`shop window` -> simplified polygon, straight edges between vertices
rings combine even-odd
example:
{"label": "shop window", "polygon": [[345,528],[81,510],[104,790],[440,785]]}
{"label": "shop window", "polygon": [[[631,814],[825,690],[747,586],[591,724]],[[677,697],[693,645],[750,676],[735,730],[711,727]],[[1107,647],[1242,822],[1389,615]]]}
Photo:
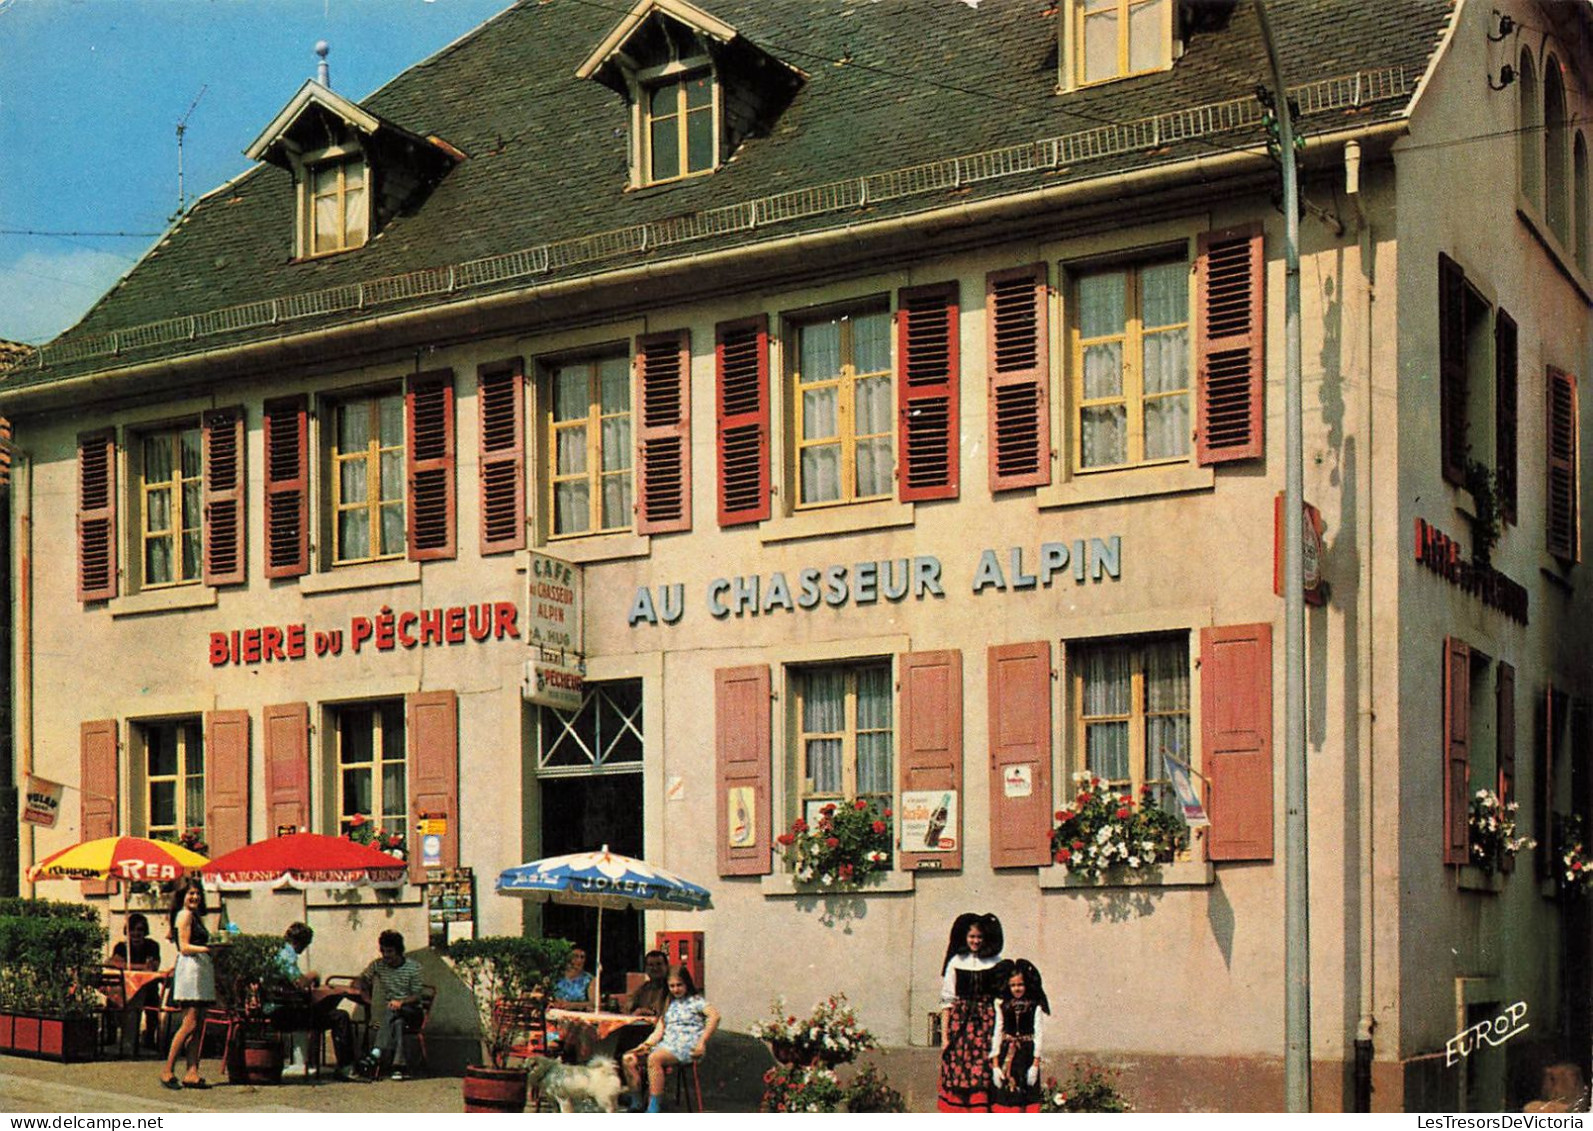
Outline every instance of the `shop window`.
{"label": "shop window", "polygon": [[816,507],[890,497],[894,488],[895,458],[891,355],[891,317],[888,309],[864,309],[794,322],[791,327],[794,454],[798,507]]}
{"label": "shop window", "polygon": [[1190,764],[1190,661],[1187,635],[1070,645],[1069,666],[1074,674],[1072,698],[1079,767],[1102,779],[1114,790],[1138,798],[1142,787],[1149,786],[1158,804],[1171,807],[1175,804],[1163,756],[1168,755]]}
{"label": "shop window", "polygon": [[889,661],[794,668],[790,674],[795,699],[796,773],[799,777],[798,814],[812,820],[824,804],[859,798],[874,799],[889,808],[893,787],[893,756],[895,737],[891,667]]}
{"label": "shop window", "polygon": [[397,700],[340,705],[332,711],[337,767],[336,797],[339,833],[347,833],[359,818],[374,823],[385,833],[408,835],[408,769],[404,702]]}
{"label": "shop window", "polygon": [[202,566],[202,462],[201,431],[197,422],[144,432],[136,439],[139,462],[140,567],[142,587],[152,588],[200,581]]}
{"label": "shop window", "polygon": [[641,680],[620,680],[587,684],[580,708],[572,713],[545,706],[539,708],[538,774],[547,777],[617,769],[640,770],[644,749],[643,685]]}
{"label": "shop window", "polygon": [[549,537],[557,538],[630,529],[632,524],[633,480],[632,399],[629,357],[622,355],[562,362],[548,366],[545,371],[548,408],[546,412],[546,487],[550,520]]}
{"label": "shop window", "polygon": [[1079,273],[1074,282],[1075,319],[1072,329],[1072,383],[1075,471],[1084,471],[1188,459],[1191,446],[1192,383],[1189,350],[1190,271],[1186,259],[1173,259]]}
{"label": "shop window", "polygon": [[333,562],[340,565],[401,556],[405,550],[405,483],[404,400],[401,392],[395,391],[338,401],[332,407],[331,483],[333,492]]}
{"label": "shop window", "polygon": [[307,166],[303,175],[302,230],[299,254],[308,257],[320,256],[353,249],[365,245],[370,224],[370,196],[368,190],[368,170],[363,155],[357,151],[351,154],[337,154]]}
{"label": "shop window", "polygon": [[645,89],[646,180],[651,184],[713,171],[717,163],[716,93],[712,72],[704,71],[655,83]]}
{"label": "shop window", "polygon": [[1068,0],[1069,29],[1072,39],[1073,84],[1080,86],[1095,84],[1170,68],[1173,62],[1174,0]]}
{"label": "shop window", "polygon": [[134,724],[133,733],[137,754],[134,764],[137,777],[132,792],[134,802],[142,811],[134,815],[134,827],[150,838],[176,841],[186,831],[198,829],[203,837],[206,823],[205,758],[201,719],[195,718]]}

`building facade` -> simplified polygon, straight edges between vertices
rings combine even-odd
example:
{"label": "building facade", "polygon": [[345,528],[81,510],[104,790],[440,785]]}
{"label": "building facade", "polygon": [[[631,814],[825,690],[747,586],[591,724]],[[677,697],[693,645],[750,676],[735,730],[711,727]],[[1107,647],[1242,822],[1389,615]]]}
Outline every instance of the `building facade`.
{"label": "building facade", "polygon": [[[587,920],[492,895],[498,870],[541,855],[611,846],[708,884],[711,912],[646,916],[645,930],[703,930],[710,997],[743,1032],[778,994],[797,1004],[843,990],[888,1045],[930,1044],[948,927],[965,910],[999,913],[1008,953],[1044,971],[1063,1049],[1126,1061],[1192,1106],[1279,1108],[1283,1038],[1283,621],[1277,581],[1283,480],[1284,231],[1263,103],[1266,55],[1253,5],[1152,0],[837,5],[643,0],[627,13],[566,3],[518,5],[359,103],[308,82],[247,150],[260,166],[204,198],[82,322],[0,383],[0,411],[15,421],[16,769],[77,786],[76,821],[21,834],[20,866],[88,835],[204,833],[214,854],[290,827],[336,834],[368,821],[404,835],[414,881],[400,893],[310,901],[323,952],[355,962],[385,926],[429,936],[440,868],[474,870],[470,930],[583,934]],[[1554,878],[1573,820],[1593,812],[1580,514],[1593,229],[1586,156],[1593,13],[1586,4],[1300,3],[1270,6],[1305,145],[1301,269],[1306,496],[1316,517],[1307,646],[1312,1034],[1318,1108],[1489,1109],[1530,1098],[1541,1062],[1588,1053],[1588,913]],[[1137,805],[1173,810],[1176,765],[1191,766],[1210,820],[1173,859],[1088,880],[1058,858],[1051,832],[1088,774]],[[890,826],[889,866],[858,887],[794,873],[781,849],[795,822],[859,801]],[[1476,864],[1467,811],[1483,787],[1519,804],[1519,832],[1540,842],[1493,871]],[[1450,1038],[1521,1003],[1532,1033],[1458,1057]],[[227,903],[244,925],[279,929],[286,897],[253,894]],[[642,922],[604,927],[609,970],[640,958]]]}

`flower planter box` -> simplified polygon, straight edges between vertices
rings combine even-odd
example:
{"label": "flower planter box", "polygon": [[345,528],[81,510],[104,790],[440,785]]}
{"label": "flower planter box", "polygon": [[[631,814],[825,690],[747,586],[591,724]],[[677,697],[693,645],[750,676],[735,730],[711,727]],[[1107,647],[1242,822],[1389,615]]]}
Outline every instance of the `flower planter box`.
{"label": "flower planter box", "polygon": [[0,1053],[66,1062],[88,1061],[95,1058],[99,1023],[97,1017],[56,1017],[27,1014],[0,1014]]}

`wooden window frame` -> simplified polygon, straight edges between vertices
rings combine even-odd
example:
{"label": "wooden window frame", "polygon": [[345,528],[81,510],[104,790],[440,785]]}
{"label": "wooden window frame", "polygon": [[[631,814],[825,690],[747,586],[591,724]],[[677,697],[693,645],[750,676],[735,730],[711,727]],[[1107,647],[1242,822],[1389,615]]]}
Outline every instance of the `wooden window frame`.
{"label": "wooden window frame", "polygon": [[[158,589],[197,584],[203,581],[205,552],[204,495],[205,469],[204,432],[198,419],[140,430],[136,434],[138,461],[138,564],[140,589]],[[155,440],[165,440],[172,445],[172,478],[157,482],[149,478],[148,445]],[[163,581],[152,581],[149,574],[149,553],[152,545],[163,540],[169,542],[173,577]],[[150,526],[151,498],[161,490],[170,493],[170,528],[153,533]],[[184,476],[182,468],[182,439],[190,432],[199,457],[199,468],[194,476]],[[191,576],[184,576],[181,540],[191,532],[198,548],[198,558]],[[200,498],[196,514],[189,516],[183,500],[184,488],[189,484],[196,485]]]}
{"label": "wooden window frame", "polygon": [[[888,358],[884,369],[861,374],[856,370],[852,318],[876,315],[891,316],[886,304],[865,303],[846,308],[788,318],[787,335],[789,342],[788,381],[791,397],[791,508],[800,512],[891,499],[899,466],[896,430],[896,411],[899,393],[895,383],[895,356]],[[840,323],[840,372],[832,378],[805,383],[800,369],[801,335],[808,328],[832,321]],[[840,493],[838,498],[803,503],[802,454],[806,448],[831,444],[839,445],[841,456],[839,475]],[[892,463],[891,486],[878,494],[862,495],[856,493],[857,446],[860,440],[882,439],[889,441]],[[865,379],[885,379],[893,402],[884,416],[883,431],[859,436],[855,430],[857,383]],[[803,390],[829,386],[837,388],[837,435],[804,440]],[[889,335],[891,354],[895,354],[894,332]]]}
{"label": "wooden window frame", "polygon": [[[862,729],[857,724],[859,674],[865,669],[885,669],[888,685],[894,689],[894,672],[891,658],[887,656],[838,660],[833,662],[793,665],[786,670],[791,693],[792,755],[789,776],[795,811],[792,817],[807,817],[811,806],[833,803],[840,803],[862,797],[879,801],[887,808],[893,808],[900,729],[894,690],[891,694],[891,719],[889,728]],[[803,709],[808,675],[820,671],[840,671],[844,678],[843,728],[835,732],[810,732],[803,730]],[[891,761],[887,776],[890,786],[885,793],[860,794],[858,790],[858,743],[861,735],[887,733],[891,736]],[[841,742],[842,788],[838,793],[813,789],[805,773],[807,741],[839,738]]]}
{"label": "wooden window frame", "polygon": [[[1069,289],[1075,315],[1069,322],[1069,359],[1070,431],[1073,475],[1084,475],[1143,467],[1189,464],[1196,458],[1192,432],[1196,416],[1196,384],[1194,370],[1194,314],[1197,297],[1192,279],[1187,285],[1184,321],[1148,329],[1144,326],[1139,284],[1142,271],[1181,262],[1190,276],[1188,255],[1170,254],[1164,257],[1144,257],[1070,272]],[[1089,339],[1084,338],[1077,313],[1079,288],[1086,277],[1120,272],[1125,278],[1123,332]],[[1147,394],[1144,387],[1144,346],[1147,333],[1159,333],[1182,328],[1186,336],[1186,371],[1183,392]],[[1086,409],[1123,403],[1126,417],[1127,457],[1124,463],[1083,466],[1084,413]],[[1191,429],[1183,454],[1151,458],[1145,456],[1145,409],[1151,400],[1168,400],[1181,395],[1185,398]],[[1087,347],[1116,340],[1122,342],[1122,396],[1088,399],[1084,390],[1084,352]]]}
{"label": "wooden window frame", "polygon": [[[711,65],[693,65],[689,68],[640,83],[638,88],[639,170],[638,183],[643,186],[669,183],[713,173],[720,165],[720,138],[721,102],[719,81]],[[654,121],[675,119],[678,150],[678,169],[673,175],[655,176],[652,139]],[[689,168],[691,113],[707,114],[710,120],[712,154],[709,166],[701,169]],[[706,75],[710,97],[707,107],[689,108],[687,94],[689,85]],[[673,113],[655,117],[652,108],[653,94],[672,86],[675,92]]]}
{"label": "wooden window frame", "polygon": [[[1086,0],[1068,0],[1069,12],[1068,31],[1072,39],[1070,75],[1071,85],[1075,88],[1085,88],[1170,69],[1173,62],[1177,3],[1173,0],[1114,0],[1117,22],[1117,69],[1111,76],[1089,80],[1086,76]],[[1159,33],[1160,47],[1156,64],[1139,70],[1130,69],[1131,45],[1129,33],[1131,9],[1161,2],[1164,12]]]}
{"label": "wooden window frame", "polygon": [[[345,811],[345,774],[352,772],[367,772],[371,779],[372,811],[361,814],[385,833],[402,832],[409,845],[410,781],[411,771],[408,742],[409,723],[406,703],[401,699],[376,699],[339,704],[331,708],[332,768],[334,782],[332,811],[333,835],[346,835],[352,827],[353,813]],[[359,761],[345,761],[344,738],[344,719],[356,711],[367,711],[370,722],[371,759]],[[391,822],[397,818],[390,814],[392,800],[384,795],[382,768],[396,762],[403,765],[405,781],[396,803],[403,822],[402,828],[394,829]],[[396,757],[384,757],[389,722],[396,722],[400,732],[396,745],[398,752]]]}
{"label": "wooden window frame", "polygon": [[[136,780],[132,795],[139,809],[132,824],[139,834],[154,839],[175,841],[189,829],[199,829],[203,835],[207,832],[208,795],[204,794],[207,756],[203,720],[196,715],[177,718],[135,722],[137,756],[134,765]],[[167,728],[171,730],[177,751],[176,772],[172,774],[153,774],[149,766],[151,732]],[[177,821],[174,826],[152,826],[152,787],[165,782],[173,783]],[[189,778],[199,777],[201,793],[198,815],[188,813],[187,794]],[[188,770],[190,742],[198,742],[199,769],[197,775]]]}
{"label": "wooden window frame", "polygon": [[[372,168],[359,149],[334,149],[305,162],[302,173],[302,202],[301,258],[310,259],[333,255],[363,247],[370,240],[372,219]],[[364,197],[364,231],[358,242],[350,242],[347,221],[347,169],[356,164],[362,170],[361,191]],[[328,197],[335,197],[337,204],[337,230],[330,246],[322,247],[317,222],[316,203]],[[318,190],[317,179],[333,167],[337,173],[335,188],[330,191]]]}
{"label": "wooden window frame", "polygon": [[[622,350],[552,360],[542,364],[539,384],[544,393],[540,432],[546,444],[543,462],[543,496],[547,541],[555,541],[628,532],[635,528],[636,492],[636,413],[633,360]],[[587,412],[583,417],[556,422],[556,384],[560,371],[575,367],[587,367]],[[587,525],[583,529],[564,532],[557,531],[556,489],[560,483],[584,479],[588,482]],[[605,473],[602,463],[602,426],[605,421],[623,417],[630,421],[627,465],[621,469]],[[604,477],[629,477],[630,503],[626,522],[612,526],[601,526]],[[586,428],[586,469],[580,473],[560,474],[557,467],[559,431],[579,427]],[[628,403],[624,413],[603,411],[601,365],[617,361],[625,364]]]}
{"label": "wooden window frame", "polygon": [[[1138,803],[1144,785],[1160,786],[1171,795],[1172,786],[1169,778],[1146,780],[1146,730],[1152,717],[1185,717],[1192,747],[1194,743],[1194,692],[1188,633],[1158,633],[1119,639],[1089,639],[1068,642],[1066,666],[1070,674],[1069,691],[1068,726],[1072,735],[1074,774],[1095,773],[1088,763],[1088,727],[1092,724],[1128,722],[1130,779],[1101,779],[1116,793],[1126,793]],[[1129,710],[1126,714],[1087,716],[1085,710],[1083,655],[1091,651],[1127,647],[1134,653]],[[1156,645],[1175,646],[1182,644],[1189,698],[1183,711],[1151,712],[1146,707],[1146,665],[1143,659],[1143,650]],[[1193,749],[1182,752],[1180,760],[1191,766],[1196,765]],[[1071,793],[1063,801],[1072,801]]]}
{"label": "wooden window frame", "polygon": [[[381,461],[384,454],[396,452],[401,456],[401,465],[407,469],[406,439],[408,430],[404,391],[398,387],[335,398],[329,405],[330,429],[327,447],[329,467],[329,487],[332,502],[330,518],[333,567],[400,559],[406,557],[408,538],[408,509],[407,470],[399,471],[399,496],[394,499],[382,499]],[[339,446],[338,414],[357,406],[362,406],[370,413],[372,426],[364,448],[358,451],[342,452]],[[339,519],[344,512],[364,510],[372,552],[362,557],[344,557]],[[381,551],[382,510],[393,507],[402,508],[406,543],[390,553]],[[364,499],[346,502],[342,497],[342,465],[357,461],[366,462],[366,490]],[[396,400],[401,414],[401,438],[397,444],[382,445],[380,426],[381,404],[387,400]]]}

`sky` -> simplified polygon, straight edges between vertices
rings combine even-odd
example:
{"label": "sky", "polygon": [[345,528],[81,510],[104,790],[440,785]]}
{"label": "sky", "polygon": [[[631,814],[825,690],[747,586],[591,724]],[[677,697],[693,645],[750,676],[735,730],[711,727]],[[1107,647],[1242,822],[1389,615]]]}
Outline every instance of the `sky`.
{"label": "sky", "polygon": [[331,87],[356,102],[509,6],[513,0],[0,0],[0,338],[40,345],[71,326],[154,245],[178,211],[178,123],[185,122],[182,152],[184,194],[189,203],[251,167],[243,152],[316,69],[316,41],[328,41]]}

